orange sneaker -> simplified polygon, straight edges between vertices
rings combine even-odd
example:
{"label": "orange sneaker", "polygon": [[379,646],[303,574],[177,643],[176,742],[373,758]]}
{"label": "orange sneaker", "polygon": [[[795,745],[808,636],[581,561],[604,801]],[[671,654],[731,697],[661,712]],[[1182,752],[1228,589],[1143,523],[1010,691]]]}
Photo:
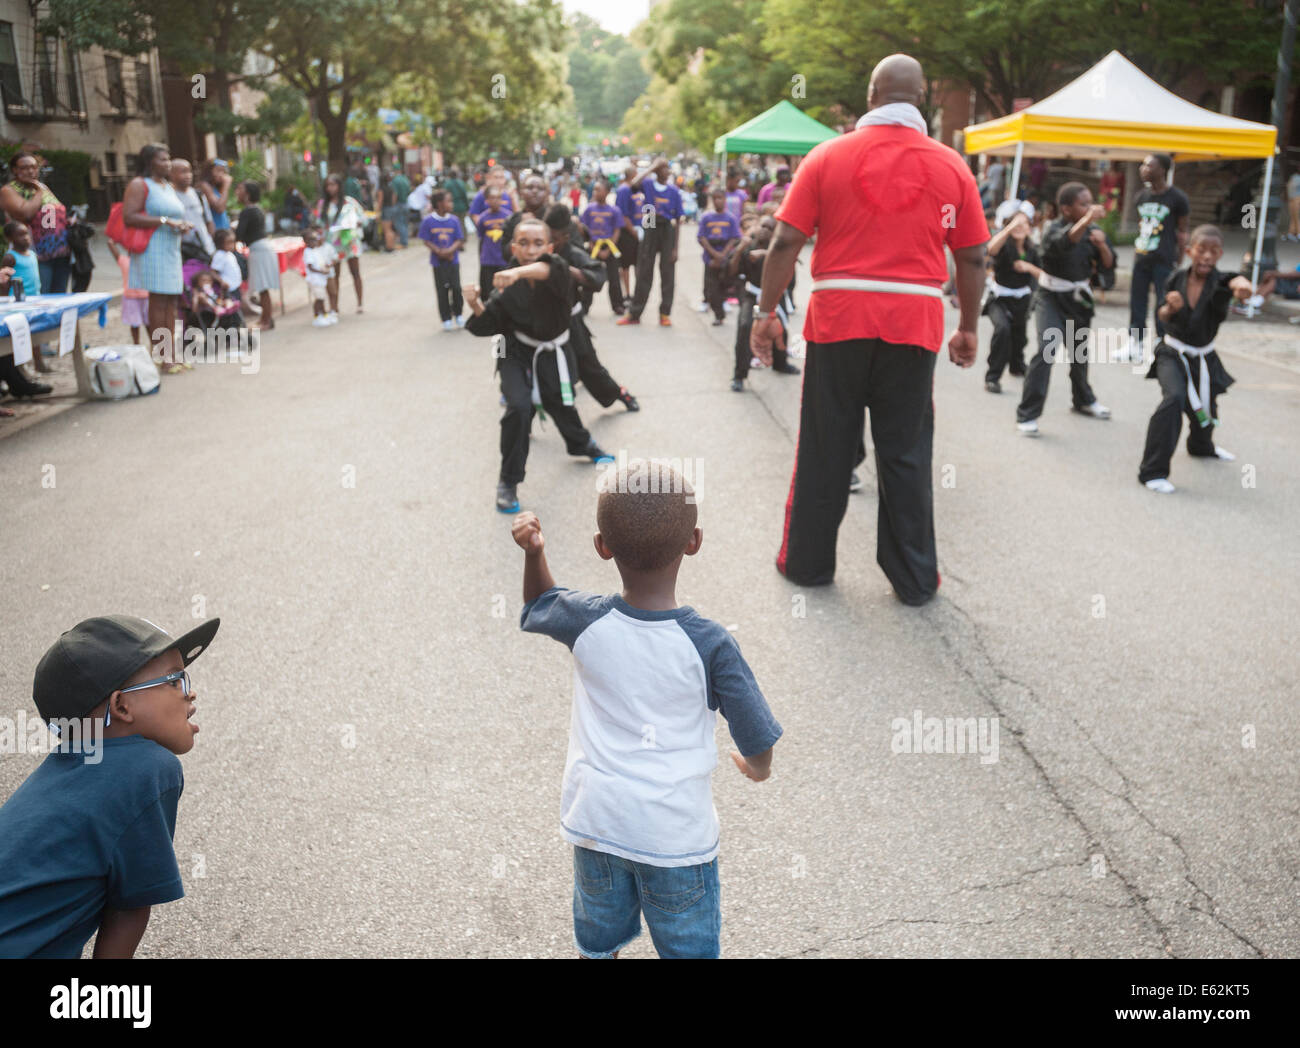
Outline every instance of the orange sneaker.
{"label": "orange sneaker", "polygon": [[640,325],[640,319],[629,314],[628,315],[620,316],[616,322],[617,326]]}
{"label": "orange sneaker", "polygon": [[661,314],[659,318],[659,325],[662,327],[667,327],[671,326],[671,321],[670,316]]}

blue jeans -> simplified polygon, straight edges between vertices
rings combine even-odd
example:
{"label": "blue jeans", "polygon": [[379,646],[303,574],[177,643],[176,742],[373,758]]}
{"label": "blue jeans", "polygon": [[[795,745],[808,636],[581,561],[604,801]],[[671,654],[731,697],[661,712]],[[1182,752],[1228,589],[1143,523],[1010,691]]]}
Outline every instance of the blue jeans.
{"label": "blue jeans", "polygon": [[1156,299],[1156,330],[1159,337],[1164,335],[1164,327],[1158,316],[1158,310],[1163,303],[1164,287],[1173,270],[1173,266],[1152,253],[1135,257],[1131,282],[1130,319],[1130,334],[1143,345],[1145,341],[1150,292],[1154,288]]}
{"label": "blue jeans", "polygon": [[71,273],[71,256],[62,257],[39,262],[38,267],[40,272],[42,293],[55,293],[62,294],[67,292],[69,280]]}
{"label": "blue jeans", "polygon": [[576,945],[583,956],[595,959],[609,958],[641,933],[639,916],[642,912],[660,958],[718,958],[720,954],[720,894],[717,859],[705,864],[682,867],[657,867],[574,846],[574,921]]}

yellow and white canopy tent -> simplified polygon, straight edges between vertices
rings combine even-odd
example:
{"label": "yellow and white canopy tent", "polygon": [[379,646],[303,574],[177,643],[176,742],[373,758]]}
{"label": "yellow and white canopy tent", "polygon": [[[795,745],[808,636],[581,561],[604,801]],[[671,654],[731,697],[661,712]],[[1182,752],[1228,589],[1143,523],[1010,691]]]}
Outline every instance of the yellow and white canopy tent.
{"label": "yellow and white canopy tent", "polygon": [[[1082,157],[1124,161],[1141,160],[1151,153],[1169,153],[1176,162],[1239,158],[1267,158],[1263,191],[1264,207],[1271,187],[1277,132],[1275,127],[1220,114],[1194,105],[1158,84],[1118,51],[1112,51],[1092,68],[1050,96],[1018,112],[964,129],[965,153],[1015,156],[1009,187],[1018,187],[1022,157]],[[1266,214],[1259,217],[1252,283],[1257,284]]]}

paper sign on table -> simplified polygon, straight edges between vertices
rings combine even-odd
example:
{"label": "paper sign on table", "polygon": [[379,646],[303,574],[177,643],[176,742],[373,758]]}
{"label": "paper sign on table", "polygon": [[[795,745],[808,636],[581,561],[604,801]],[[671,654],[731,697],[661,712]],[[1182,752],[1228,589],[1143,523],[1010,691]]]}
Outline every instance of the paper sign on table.
{"label": "paper sign on table", "polygon": [[11,338],[14,362],[16,366],[31,362],[33,358],[30,328],[26,316],[21,313],[12,313],[5,317]]}
{"label": "paper sign on table", "polygon": [[75,347],[77,329],[78,311],[75,307],[64,311],[61,316],[60,329],[59,356],[63,356],[72,351]]}

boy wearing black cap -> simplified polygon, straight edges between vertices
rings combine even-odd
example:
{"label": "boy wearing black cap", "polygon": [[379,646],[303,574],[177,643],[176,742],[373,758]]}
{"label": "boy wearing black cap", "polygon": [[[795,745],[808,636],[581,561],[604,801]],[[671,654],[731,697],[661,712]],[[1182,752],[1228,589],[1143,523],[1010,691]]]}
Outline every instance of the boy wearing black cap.
{"label": "boy wearing black cap", "polygon": [[574,699],[562,796],[561,834],[574,848],[574,920],[576,945],[584,958],[610,958],[640,934],[642,913],[660,957],[718,958],[721,920],[718,873],[719,827],[710,782],[716,762],[715,712],[722,712],[739,752],[731,755],[740,772],[755,782],[770,776],[773,746],[783,734],[735,641],[725,628],[676,603],[675,586],[682,560],[701,548],[695,492],[676,469],[658,460],[636,460],[613,467],[601,478],[594,549],[603,560],[613,559],[623,582],[622,594],[600,595],[557,587],[547,565],[540,523],[531,512],[516,517],[511,535],[525,553],[521,628],[562,641],[575,655]]}
{"label": "boy wearing black cap", "polygon": [[198,726],[192,722],[195,695],[185,668],[211,643],[221,620],[211,619],[177,640],[149,621],[122,615],[87,619],[62,635],[43,656],[35,672],[33,698],[42,718],[51,723],[82,721],[81,738],[102,733],[102,759],[93,761],[64,744],[55,748],[0,809],[0,958],[76,958],[95,934],[94,958],[131,958],[145,932],[151,906],[183,898],[184,892],[172,843],[183,774],[177,755],[190,751]]}

